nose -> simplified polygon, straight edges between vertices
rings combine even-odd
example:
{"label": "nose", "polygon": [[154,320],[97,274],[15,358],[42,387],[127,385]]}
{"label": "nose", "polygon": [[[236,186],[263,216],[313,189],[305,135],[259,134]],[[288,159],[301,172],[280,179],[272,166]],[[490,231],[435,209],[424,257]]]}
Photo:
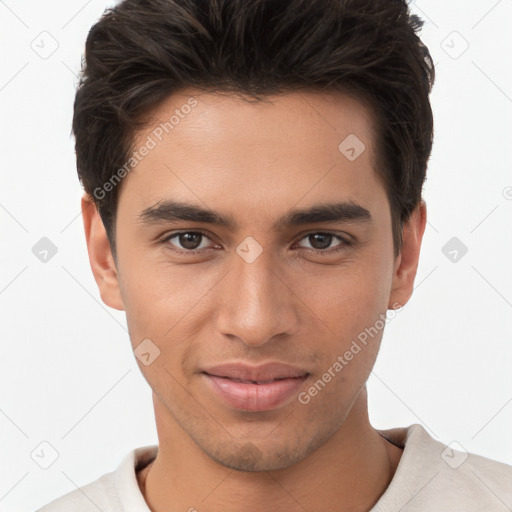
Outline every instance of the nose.
{"label": "nose", "polygon": [[217,291],[220,305],[216,312],[215,320],[218,331],[227,336],[238,338],[248,346],[263,346],[275,337],[294,334],[298,327],[300,317],[298,311],[300,304],[299,296],[293,292],[293,284],[288,282],[290,278],[283,269],[268,252],[265,250],[253,261],[249,263],[236,253],[233,258],[233,265]]}

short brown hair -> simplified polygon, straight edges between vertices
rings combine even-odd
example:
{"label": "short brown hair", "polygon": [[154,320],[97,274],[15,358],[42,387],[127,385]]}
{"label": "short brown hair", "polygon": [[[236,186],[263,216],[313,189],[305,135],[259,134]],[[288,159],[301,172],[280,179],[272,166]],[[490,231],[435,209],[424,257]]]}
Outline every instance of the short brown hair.
{"label": "short brown hair", "polygon": [[432,58],[417,34],[424,22],[411,13],[405,0],[125,0],[107,10],[88,34],[82,70],[74,104],[73,129],[79,178],[85,190],[96,203],[115,256],[115,216],[120,185],[99,197],[97,193],[128,160],[137,130],[143,125],[146,114],[174,92],[187,87],[194,87],[206,92],[225,91],[256,98],[294,90],[352,92],[370,104],[378,123],[378,171],[385,185],[391,209],[395,255],[402,249],[402,226],[420,201],[433,139],[433,120],[429,97],[435,74]]}

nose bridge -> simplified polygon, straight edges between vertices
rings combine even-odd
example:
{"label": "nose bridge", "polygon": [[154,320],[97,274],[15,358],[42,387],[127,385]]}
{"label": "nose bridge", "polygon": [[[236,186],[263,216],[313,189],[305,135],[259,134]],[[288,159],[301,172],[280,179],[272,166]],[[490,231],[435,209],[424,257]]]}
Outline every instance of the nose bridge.
{"label": "nose bridge", "polygon": [[217,315],[217,327],[223,334],[235,336],[239,338],[248,345],[262,345],[278,334],[290,334],[295,327],[297,318],[295,314],[292,294],[278,276],[279,271],[270,252],[257,247],[253,240],[247,240],[241,243],[233,257],[231,270],[223,281],[221,307]]}

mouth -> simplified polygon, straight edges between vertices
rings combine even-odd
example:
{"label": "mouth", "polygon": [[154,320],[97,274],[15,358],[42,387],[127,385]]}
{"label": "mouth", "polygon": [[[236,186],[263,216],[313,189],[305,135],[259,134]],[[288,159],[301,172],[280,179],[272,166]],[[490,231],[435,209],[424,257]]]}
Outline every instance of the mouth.
{"label": "mouth", "polygon": [[253,367],[242,364],[232,364],[213,367],[201,372],[209,388],[223,404],[236,409],[257,412],[272,410],[287,403],[291,397],[297,393],[305,380],[309,377],[310,373],[296,367],[275,363],[270,363],[259,367]]}
{"label": "mouth", "polygon": [[208,372],[202,372],[213,377],[228,379],[234,382],[238,382],[242,383],[249,384],[263,385],[278,381],[289,379],[291,378],[296,379],[300,379],[303,377],[283,377],[266,380],[245,380],[237,378],[233,378],[224,376],[213,375],[206,373]]}
{"label": "mouth", "polygon": [[213,376],[218,377],[222,377],[249,383],[266,383],[285,379],[301,377],[310,374],[305,370],[292,365],[274,362],[270,362],[259,366],[252,366],[245,363],[228,363],[207,368],[202,372]]}

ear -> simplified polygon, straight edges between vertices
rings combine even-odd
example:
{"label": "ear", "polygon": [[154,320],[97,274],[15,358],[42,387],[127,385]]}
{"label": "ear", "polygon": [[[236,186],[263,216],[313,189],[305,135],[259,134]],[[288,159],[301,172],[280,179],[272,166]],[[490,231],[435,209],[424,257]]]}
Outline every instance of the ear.
{"label": "ear", "polygon": [[119,286],[118,274],[104,225],[96,206],[89,194],[85,193],[81,200],[82,214],[89,258],[92,271],[99,290],[102,301],[107,305],[115,309],[124,310],[124,306]]}
{"label": "ear", "polygon": [[422,200],[411,215],[409,220],[403,225],[403,247],[395,262],[392,284],[392,289],[388,306],[389,309],[398,309],[406,304],[412,295],[419,259],[421,244],[426,224],[426,203]]}

